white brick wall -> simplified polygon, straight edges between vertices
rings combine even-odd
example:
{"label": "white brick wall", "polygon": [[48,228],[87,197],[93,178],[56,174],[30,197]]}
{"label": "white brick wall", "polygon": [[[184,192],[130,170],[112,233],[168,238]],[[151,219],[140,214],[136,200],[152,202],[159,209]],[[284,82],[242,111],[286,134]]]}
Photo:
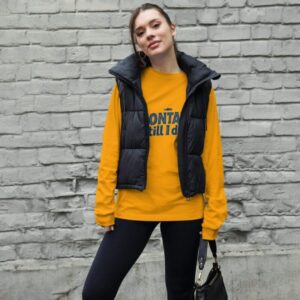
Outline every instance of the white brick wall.
{"label": "white brick wall", "polygon": [[[102,134],[110,94],[114,81],[108,70],[115,62],[131,53],[128,25],[131,11],[144,1],[48,0],[0,0],[0,217],[0,283],[5,277],[3,271],[13,264],[25,266],[31,258],[37,269],[42,269],[41,260],[69,258],[79,259],[92,258],[103,231],[94,224],[93,207]],[[163,6],[178,26],[176,39],[179,49],[198,58],[223,75],[215,84],[223,143],[223,153],[225,165],[225,184],[228,197],[229,216],[219,235],[219,240],[238,250],[242,244],[256,248],[263,246],[298,249],[300,242],[299,198],[300,194],[300,149],[299,145],[300,125],[300,0],[173,0],[151,1]],[[20,299],[22,291],[8,295],[1,288],[0,299]],[[80,299],[80,283],[74,293],[63,299]],[[151,249],[162,251],[161,244]],[[66,289],[72,289],[71,285],[66,284]]]}

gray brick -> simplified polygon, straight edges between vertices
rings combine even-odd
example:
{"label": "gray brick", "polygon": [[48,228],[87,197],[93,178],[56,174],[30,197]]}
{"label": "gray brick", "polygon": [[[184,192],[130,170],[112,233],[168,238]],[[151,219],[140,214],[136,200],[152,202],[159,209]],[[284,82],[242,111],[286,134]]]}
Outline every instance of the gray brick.
{"label": "gray brick", "polygon": [[300,231],[297,229],[277,229],[279,230],[275,230],[272,235],[272,239],[276,244],[283,245],[295,244],[299,244],[300,238]]}
{"label": "gray brick", "polygon": [[206,8],[197,11],[197,19],[200,25],[201,24],[217,24],[218,20],[218,11],[215,9],[206,9]]}
{"label": "gray brick", "polygon": [[221,25],[217,26],[213,26],[209,27],[208,34],[209,32],[209,38],[214,41],[217,40],[223,41],[224,40],[245,40],[250,38],[250,27],[246,25],[235,26],[231,25]]}
{"label": "gray brick", "polygon": [[106,28],[110,27],[110,16],[105,13],[83,13],[71,14],[67,13],[63,14],[50,15],[49,18],[48,28],[51,29],[62,29],[60,28],[69,29],[77,28],[79,29]]}
{"label": "gray brick", "polygon": [[249,220],[242,218],[231,218],[229,222],[228,220],[222,227],[224,231],[237,231],[246,232],[251,231],[253,227],[252,226]]}
{"label": "gray brick", "polygon": [[[192,8],[201,8],[205,7],[206,1],[202,0],[196,1],[198,0],[165,0],[164,3],[167,7],[172,8],[183,8],[187,7]],[[120,1],[123,3],[126,1],[122,0]]]}
{"label": "gray brick", "polygon": [[77,3],[77,10],[80,11],[112,11],[119,10],[119,1],[117,0],[105,0],[101,1],[93,0],[78,0]]}
{"label": "gray brick", "polygon": [[283,23],[288,24],[299,23],[300,8],[298,7],[286,7],[284,8],[283,9],[283,14],[282,21]]}
{"label": "gray brick", "polygon": [[24,66],[19,66],[19,67],[16,73],[16,81],[29,81],[31,78],[31,66],[29,65],[22,65]]}
{"label": "gray brick", "polygon": [[194,44],[190,43],[183,43],[181,42],[179,46],[180,51],[185,51],[189,53],[193,56],[196,57],[198,56],[198,44],[200,48],[201,46],[202,42],[192,43]]}
{"label": "gray brick", "polygon": [[284,105],[283,108],[283,113],[282,115],[283,119],[300,119],[300,104],[292,104],[288,105]]}
{"label": "gray brick", "polygon": [[10,260],[16,260],[17,258],[16,250],[14,244],[13,246],[9,245],[10,246],[4,246],[0,247],[0,261],[2,262]]}
{"label": "gray brick", "polygon": [[104,127],[107,115],[107,111],[100,111],[98,112],[94,112],[93,115],[93,125],[98,127],[100,126]]}
{"label": "gray brick", "polygon": [[68,30],[61,30],[56,32],[46,31],[40,31],[33,30],[27,32],[27,36],[31,44],[39,44],[45,46],[61,46],[76,45],[76,31]]}
{"label": "gray brick", "polygon": [[0,66],[0,81],[4,82],[7,81],[7,82],[15,80],[15,76],[17,71],[18,66],[16,65],[9,64],[3,65],[5,64],[1,65]]}
{"label": "gray brick", "polygon": [[90,64],[92,63],[88,63],[86,64],[82,64],[81,67],[81,78],[87,79],[88,78],[96,78],[105,77],[110,74],[109,73],[108,70],[114,65],[110,63],[96,63]]}
{"label": "gray brick", "polygon": [[177,26],[184,25],[196,25],[197,21],[196,15],[196,11],[194,10],[188,10],[182,9],[178,11],[177,11],[175,15],[175,23]]}
{"label": "gray brick", "polygon": [[92,123],[91,118],[91,114],[87,112],[84,112],[80,113],[71,113],[70,116],[70,121],[73,127],[77,128],[84,127],[90,127]]}
{"label": "gray brick", "polygon": [[220,121],[230,121],[239,120],[240,118],[240,112],[241,108],[238,106],[233,106],[229,105],[231,106],[224,106],[220,107],[220,111],[219,118]]}
{"label": "gray brick", "polygon": [[21,259],[45,259],[44,248],[42,244],[36,243],[25,243],[27,244],[23,244],[19,245],[18,250],[18,257]]}
{"label": "gray brick", "polygon": [[117,29],[99,29],[97,30],[91,30],[79,31],[78,34],[78,44],[81,45],[98,45],[96,44],[103,45],[107,44],[110,45],[117,44],[121,43],[121,31]]}
{"label": "gray brick", "polygon": [[247,123],[241,122],[224,122],[226,123],[222,123],[220,127],[221,131],[221,136],[224,137],[245,137],[249,136],[248,125]]}
{"label": "gray brick", "polygon": [[58,13],[59,11],[59,9],[58,0],[46,0],[48,1],[42,0],[32,0],[27,3],[27,12],[32,13]]}
{"label": "gray brick", "polygon": [[282,75],[283,87],[288,88],[295,88],[300,87],[300,81],[297,76],[294,75],[296,74],[284,74]]}
{"label": "gray brick", "polygon": [[300,69],[300,58],[296,57],[298,58],[287,58],[285,59],[287,66],[288,70],[292,72],[299,71]]}
{"label": "gray brick", "polygon": [[14,163],[15,163],[15,166],[30,166],[37,165],[38,162],[37,157],[37,150],[35,149],[20,149],[18,152],[18,156]]}
{"label": "gray brick", "polygon": [[11,115],[15,113],[15,111],[16,101],[14,100],[1,100],[0,113],[2,115]]}
{"label": "gray brick", "polygon": [[112,88],[113,88],[114,82],[113,80],[108,81],[107,79],[92,79],[90,83],[90,91],[96,93],[106,94],[111,92]]}
{"label": "gray brick", "polygon": [[262,23],[281,23],[282,17],[282,10],[284,10],[280,7],[271,7],[267,8],[260,8],[259,11],[260,11],[259,16],[259,21]]}
{"label": "gray brick", "polygon": [[25,93],[28,94],[34,95],[43,94],[50,94],[63,95],[67,94],[67,82],[65,81],[57,81],[41,79],[35,79],[33,80],[32,80],[28,83],[20,85]]}
{"label": "gray brick", "polygon": [[248,0],[248,5],[253,6],[268,6],[281,5],[285,5],[285,1],[287,0]]}
{"label": "gray brick", "polygon": [[59,3],[61,12],[75,12],[76,8],[75,0],[59,0]]}
{"label": "gray brick", "polygon": [[0,149],[0,167],[2,168],[4,167],[15,166],[15,165],[17,162],[17,156],[18,152],[17,150],[5,149]]}
{"label": "gray brick", "polygon": [[246,2],[246,0],[227,0],[227,5],[230,7],[241,7],[245,6]]}
{"label": "gray brick", "polygon": [[300,47],[300,41],[294,40],[289,40],[287,41],[274,41],[272,42],[273,50],[273,55],[276,56],[297,56],[299,55]]}
{"label": "gray brick", "polygon": [[27,11],[27,0],[9,0],[11,1],[7,1],[7,6],[10,12],[15,13],[26,13]]}
{"label": "gray brick", "polygon": [[130,13],[120,12],[122,13],[116,12],[117,13],[112,12],[111,14],[110,12],[110,19],[111,27],[114,28],[121,28],[129,26],[130,16],[131,16]]}
{"label": "gray brick", "polygon": [[[111,59],[110,48],[109,46],[91,46],[89,49],[90,61],[107,61]],[[123,46],[112,46],[112,54],[114,51],[114,49],[120,48]]]}
{"label": "gray brick", "polygon": [[34,64],[32,68],[32,77],[35,78],[58,79],[78,78],[80,77],[79,66],[74,64],[47,64],[47,65],[40,63],[42,64]]}
{"label": "gray brick", "polygon": [[267,103],[271,104],[273,102],[274,92],[272,91],[256,89],[251,91],[251,103],[256,104],[262,104]]}
{"label": "gray brick", "polygon": [[50,130],[65,130],[70,128],[70,124],[68,114],[64,114],[60,113],[58,114],[51,114],[50,117]]}
{"label": "gray brick", "polygon": [[240,10],[240,19],[242,23],[257,23],[259,22],[260,10],[261,9],[256,8],[246,7],[241,9]]}
{"label": "gray brick", "polygon": [[178,29],[176,37],[177,42],[178,41],[197,41],[206,40],[207,38],[207,28],[201,27],[189,27],[191,28],[186,27],[184,28],[182,28]]}
{"label": "gray brick", "polygon": [[80,111],[90,111],[106,109],[108,108],[108,104],[110,96],[108,95],[82,95],[80,99]]}
{"label": "gray brick", "polygon": [[206,5],[209,7],[222,7],[226,5],[226,1],[224,0],[207,0]]}
{"label": "gray brick", "polygon": [[89,146],[79,146],[75,148],[75,152],[77,157],[83,158],[87,158],[89,159],[94,158],[94,154],[93,149]]}
{"label": "gray brick", "polygon": [[131,44],[129,45],[124,45],[116,46],[112,46],[111,51],[111,58],[113,61],[118,60],[120,60],[124,58],[129,55],[129,53],[134,51],[132,46]]}
{"label": "gray brick", "polygon": [[29,39],[24,30],[1,30],[0,33],[0,46],[16,46],[24,44],[29,44]]}
{"label": "gray brick", "polygon": [[280,136],[285,135],[283,136],[295,135],[299,135],[300,133],[300,121],[286,121],[282,122],[274,122],[273,125],[273,131],[274,135]]}
{"label": "gray brick", "polygon": [[272,123],[270,122],[250,122],[248,123],[249,127],[249,136],[258,136],[256,137],[265,136],[270,136],[272,132]]}
{"label": "gray brick", "polygon": [[228,58],[224,59],[214,59],[210,65],[213,69],[219,70],[217,71],[223,73],[250,73],[251,71],[251,63],[252,62],[247,59],[239,58]]}
{"label": "gray brick", "polygon": [[21,115],[20,119],[20,123],[23,130],[24,131],[32,131],[45,130],[50,129],[50,117],[49,115],[45,115],[33,113],[29,113],[27,114]]}
{"label": "gray brick", "polygon": [[20,125],[18,116],[6,116],[0,118],[0,134],[19,134],[22,132],[22,128]]}
{"label": "gray brick", "polygon": [[291,137],[252,137],[246,139],[240,138],[242,139],[234,138],[226,138],[223,142],[223,154],[242,153],[259,153],[263,151],[273,153],[278,153],[290,151],[295,151],[297,144],[295,138]]}
{"label": "gray brick", "polygon": [[102,140],[103,128],[91,128],[89,129],[80,129],[79,134],[80,140],[82,144],[93,144],[102,143]]}
{"label": "gray brick", "polygon": [[271,37],[271,33],[272,27],[271,25],[263,25],[257,24],[259,25],[255,25],[251,26],[251,35],[252,39],[269,39]]}
{"label": "gray brick", "polygon": [[18,20],[13,26],[13,28],[18,28],[37,29],[46,29],[48,25],[48,15],[44,14],[45,15],[35,15],[29,14],[31,15],[20,15],[18,16]]}
{"label": "gray brick", "polygon": [[278,64],[276,64],[276,59],[275,61],[269,58],[262,58],[258,57],[253,59],[253,68],[255,71],[262,72],[282,71],[284,71],[286,70],[286,66],[283,61],[279,59],[278,62]]}
{"label": "gray brick", "polygon": [[241,105],[242,104],[246,104],[250,102],[250,93],[246,91],[242,90],[239,91],[221,91],[216,93],[217,103],[223,105],[228,105],[237,104]]}
{"label": "gray brick", "polygon": [[272,38],[277,39],[291,39],[293,36],[293,28],[291,26],[283,25],[275,25],[273,26],[272,27]]}
{"label": "gray brick", "polygon": [[291,89],[293,90],[281,90],[275,91],[274,96],[274,102],[277,103],[282,103],[295,102],[299,102],[300,96],[300,90],[295,90]]}
{"label": "gray brick", "polygon": [[249,233],[247,236],[247,242],[249,242],[251,244],[257,244],[268,245],[272,243],[271,234],[270,232],[262,231],[256,231]]}
{"label": "gray brick", "polygon": [[266,55],[266,56],[271,54],[272,48],[269,42],[265,41],[253,41],[249,42],[242,42],[241,45],[241,54],[244,56],[249,56]]}
{"label": "gray brick", "polygon": [[277,74],[241,74],[240,77],[240,86],[243,88],[253,88],[272,89],[277,89],[282,87],[282,79],[281,75]]}
{"label": "gray brick", "polygon": [[69,80],[69,92],[73,95],[79,95],[86,94],[90,92],[89,85],[90,85],[90,81],[89,80],[81,79],[78,79],[74,80]]}
{"label": "gray brick", "polygon": [[248,120],[250,119],[255,120],[273,120],[280,119],[282,114],[282,108],[281,106],[263,105],[254,105],[250,106],[246,106],[242,107],[241,114],[243,119]]}
{"label": "gray brick", "polygon": [[38,158],[40,163],[43,164],[64,163],[77,162],[80,160],[79,159],[75,157],[73,151],[69,148],[59,147],[61,148],[42,148],[38,150]]}
{"label": "gray brick", "polygon": [[219,84],[219,87],[223,89],[228,90],[238,89],[239,85],[238,75],[230,75],[224,74],[226,75],[223,75],[221,80]]}
{"label": "gray brick", "polygon": [[89,61],[89,53],[88,48],[84,47],[68,47],[67,50],[67,61],[70,62],[85,62]]}
{"label": "gray brick", "polygon": [[[6,15],[8,16],[3,15],[0,11],[1,16],[0,21],[0,29],[9,29],[16,28],[18,26],[19,16],[17,15]],[[3,6],[2,1],[1,3],[1,12],[3,8]]]}
{"label": "gray brick", "polygon": [[218,57],[219,55],[219,45],[218,43],[214,43],[206,42],[204,43],[199,45],[199,47],[198,56],[203,57]]}
{"label": "gray brick", "polygon": [[237,9],[225,8],[224,9],[220,9],[219,12],[220,23],[223,24],[234,24],[239,23],[239,12]]}
{"label": "gray brick", "polygon": [[239,42],[221,42],[220,45],[220,52],[222,57],[240,56],[241,51],[241,47]]}

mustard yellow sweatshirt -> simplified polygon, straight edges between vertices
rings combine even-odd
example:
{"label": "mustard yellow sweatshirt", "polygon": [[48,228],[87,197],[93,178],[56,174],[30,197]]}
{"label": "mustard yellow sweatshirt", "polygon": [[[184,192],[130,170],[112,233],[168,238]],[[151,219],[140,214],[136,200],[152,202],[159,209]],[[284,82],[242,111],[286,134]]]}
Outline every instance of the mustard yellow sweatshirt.
{"label": "mustard yellow sweatshirt", "polygon": [[114,193],[116,187],[122,114],[118,88],[115,83],[110,99],[109,106],[103,133],[103,139],[100,162],[99,164],[95,206],[94,210],[96,223],[102,226],[114,225],[115,217],[134,220],[155,221],[191,220],[204,218],[202,226],[202,235],[203,239],[211,240],[216,238],[219,230],[227,216],[227,201],[224,189],[224,176],[222,150],[217,107],[214,89],[211,87],[207,116],[207,129],[202,157],[206,175],[206,191],[205,195],[198,194],[188,199],[182,195],[179,179],[177,157],[177,136],[179,117],[186,98],[187,76],[183,71],[175,73],[167,73],[159,71],[150,66],[142,71],[141,82],[144,97],[148,107],[150,130],[150,142],[147,166],[147,182],[146,189],[142,191],[131,189],[119,189],[115,200]]}

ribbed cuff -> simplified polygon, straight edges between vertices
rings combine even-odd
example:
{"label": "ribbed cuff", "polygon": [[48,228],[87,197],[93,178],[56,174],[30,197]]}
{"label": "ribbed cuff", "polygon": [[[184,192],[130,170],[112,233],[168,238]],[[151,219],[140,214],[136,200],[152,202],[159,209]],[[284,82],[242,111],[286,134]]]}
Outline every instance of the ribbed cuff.
{"label": "ribbed cuff", "polygon": [[218,234],[218,230],[214,230],[207,228],[202,228],[202,239],[207,240],[214,240],[216,239]]}
{"label": "ribbed cuff", "polygon": [[104,227],[110,226],[115,224],[115,218],[114,214],[109,215],[105,216],[97,216],[95,213],[95,220],[96,224],[101,226]]}

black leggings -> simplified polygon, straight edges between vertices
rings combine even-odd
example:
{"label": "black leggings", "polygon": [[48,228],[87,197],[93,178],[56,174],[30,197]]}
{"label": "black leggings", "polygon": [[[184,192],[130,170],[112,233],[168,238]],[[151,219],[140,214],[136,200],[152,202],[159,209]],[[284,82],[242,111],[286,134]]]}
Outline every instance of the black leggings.
{"label": "black leggings", "polygon": [[167,290],[168,300],[190,300],[192,296],[193,285],[195,280],[197,258],[201,227],[203,219],[180,221],[138,221],[115,218],[115,222],[114,231],[106,232],[103,238],[87,276],[82,293],[83,300],[112,300],[114,299],[123,280],[126,275],[143,251],[155,227],[160,223],[161,234],[163,242],[165,261],[165,282]]}

